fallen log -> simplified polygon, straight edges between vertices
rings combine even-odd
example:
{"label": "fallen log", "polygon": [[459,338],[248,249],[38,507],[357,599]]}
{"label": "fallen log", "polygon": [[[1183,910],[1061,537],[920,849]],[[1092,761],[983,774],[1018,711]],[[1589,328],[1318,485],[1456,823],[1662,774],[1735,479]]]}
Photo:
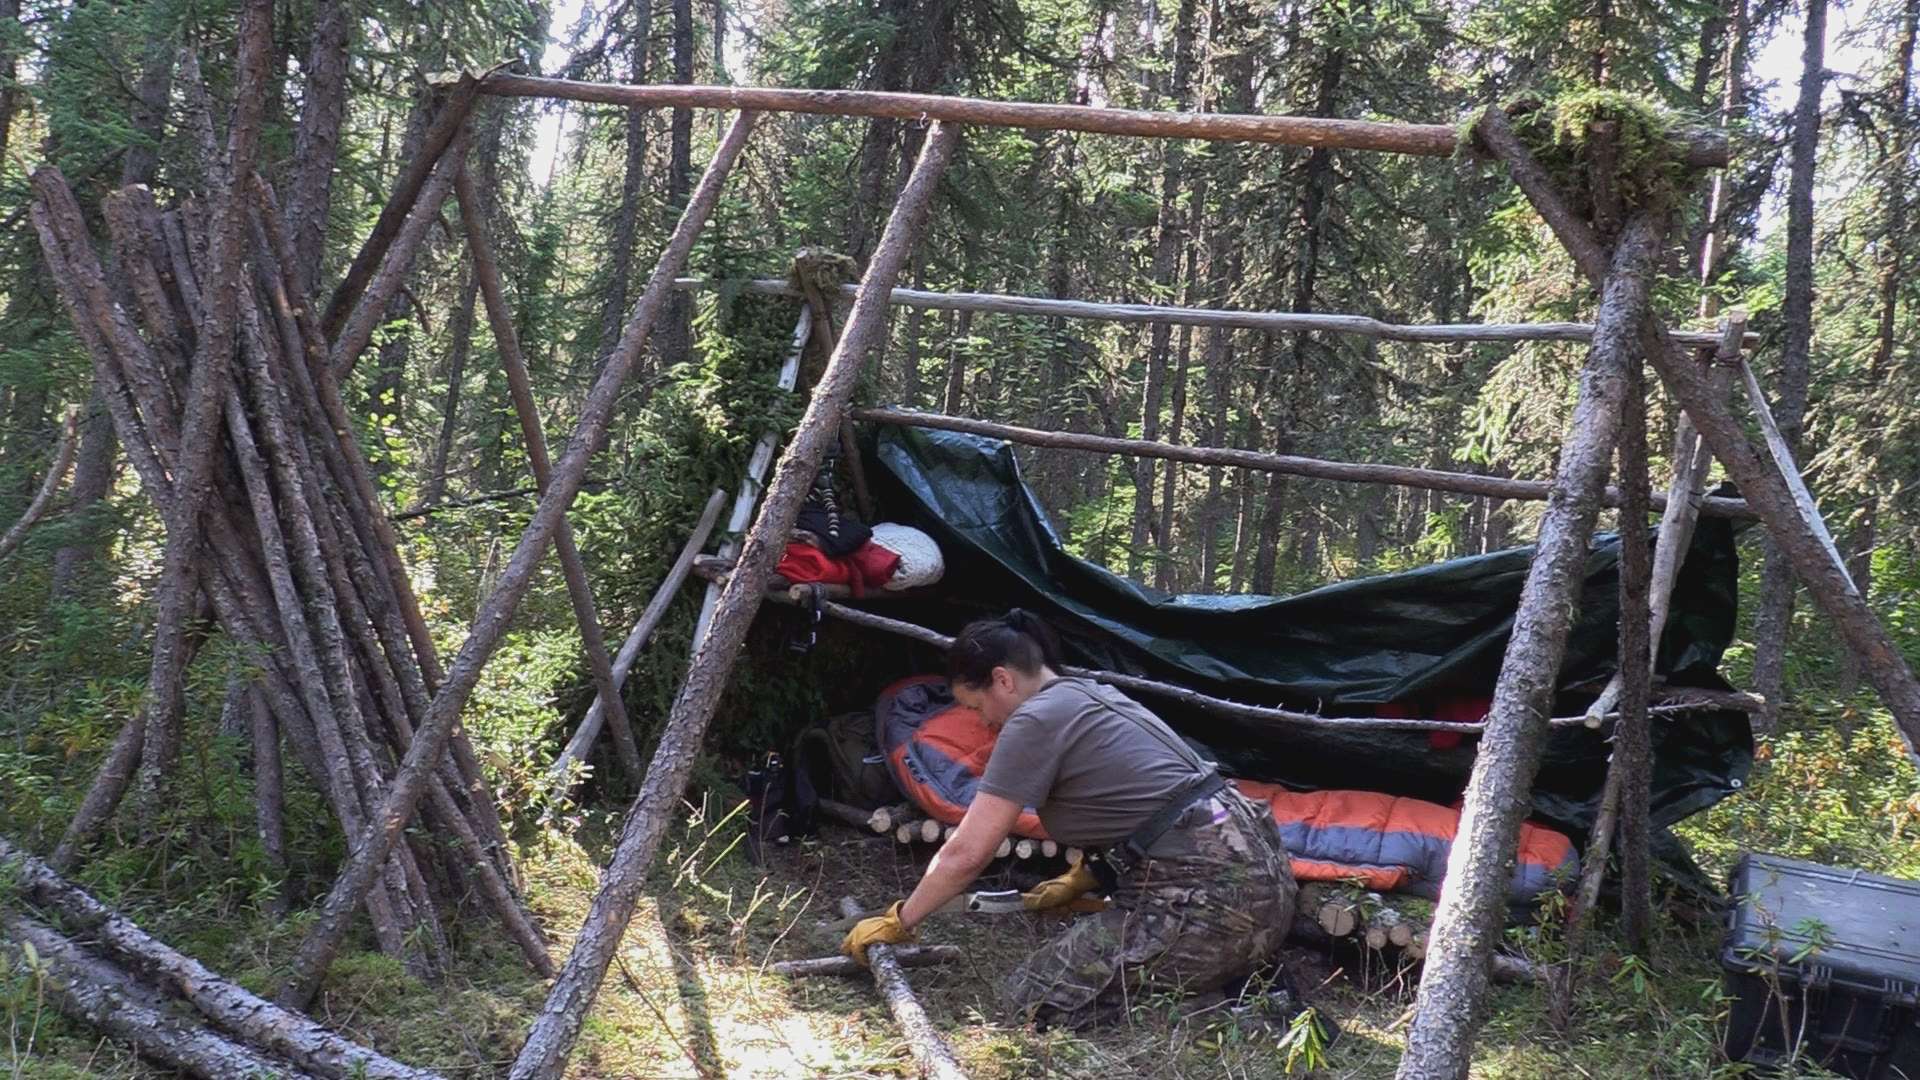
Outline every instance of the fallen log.
{"label": "fallen log", "polygon": [[[868,947],[868,958],[876,986],[889,1007],[923,1076],[936,1080],[965,1080],[966,1076],[913,993],[891,946],[875,945]],[[864,909],[853,897],[843,897],[839,902],[839,910],[843,917],[852,918],[859,916]]]}
{"label": "fallen log", "polygon": [[175,995],[229,1035],[275,1055],[312,1074],[331,1080],[435,1080],[435,1074],[396,1062],[332,1032],[304,1015],[283,1009],[218,976],[196,960],[171,948],[61,876],[40,860],[0,838],[0,865],[23,899],[70,930],[84,934],[168,994]]}
{"label": "fallen log", "polygon": [[[776,962],[768,969],[774,973],[788,977],[835,976],[863,975],[867,971],[850,957],[837,955],[813,959]],[[960,947],[949,945],[903,945],[892,947],[893,960],[903,968],[916,968],[956,961],[962,956]]]}
{"label": "fallen log", "polygon": [[[321,1080],[203,1027],[184,1022],[153,995],[46,925],[18,913],[0,913],[0,945],[17,965],[42,967],[48,977],[43,981],[58,1011],[76,1020],[97,1027],[151,1061],[208,1080],[261,1076],[284,1077],[290,1080]],[[23,950],[31,947],[35,964],[29,964]]]}

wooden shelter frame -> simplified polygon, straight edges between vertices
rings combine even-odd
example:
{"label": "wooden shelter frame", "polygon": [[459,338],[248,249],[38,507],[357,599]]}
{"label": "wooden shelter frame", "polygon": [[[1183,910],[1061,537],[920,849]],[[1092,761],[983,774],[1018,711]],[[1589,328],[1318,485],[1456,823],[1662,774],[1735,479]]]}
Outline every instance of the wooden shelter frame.
{"label": "wooden shelter frame", "polygon": [[[1443,1075],[1421,1064],[1470,1044],[1496,910],[1505,898],[1473,886],[1475,866],[1512,858],[1522,805],[1511,794],[1530,786],[1567,625],[1571,561],[1581,557],[1603,501],[1646,513],[1644,443],[1630,456],[1640,355],[1650,359],[1692,425],[1742,488],[1744,500],[1703,501],[1696,469],[1678,471],[1666,502],[1670,525],[1702,512],[1758,517],[1788,557],[1892,711],[1911,751],[1920,734],[1920,684],[1845,573],[1790,459],[1751,444],[1712,370],[1745,368],[1746,335],[1736,319],[1714,334],[1671,334],[1650,310],[1645,283],[1652,255],[1668,233],[1664,208],[1620,207],[1625,223],[1612,250],[1563,201],[1495,107],[1475,122],[1470,153],[1502,163],[1601,293],[1594,324],[1395,326],[1355,315],[1232,312],[977,294],[932,294],[896,287],[964,126],[979,125],[1334,148],[1449,157],[1459,148],[1455,127],[1300,117],[1151,112],[852,91],[582,83],[493,72],[437,79],[438,111],[372,231],[317,321],[293,304],[284,313],[337,382],[354,365],[448,196],[460,191],[469,245],[508,370],[540,492],[537,507],[453,662],[442,673],[409,590],[398,600],[433,692],[398,767],[369,801],[343,868],[295,955],[277,1000],[296,1009],[309,1003],[356,913],[379,882],[393,878],[402,833],[430,792],[446,806],[446,785],[475,782],[470,752],[458,736],[460,714],[551,544],[557,544],[610,728],[641,785],[589,913],[510,1074],[518,1080],[559,1076],[635,907],[642,879],[678,806],[695,756],[809,485],[830,447],[844,438],[857,374],[885,336],[890,303],[1139,322],[1338,332],[1402,341],[1588,341],[1592,346],[1557,478],[1497,497],[1544,498],[1549,505],[1482,741],[1433,938],[1403,1076]],[[859,284],[841,290],[852,306],[836,335],[822,297],[808,296],[813,337],[832,348],[715,602],[651,762],[641,771],[578,554],[568,540],[566,518],[627,379],[672,291],[699,285],[679,275],[762,111],[926,121],[926,139]],[[547,462],[494,263],[465,169],[468,116],[480,96],[536,96],[635,107],[716,108],[735,112],[590,391],[560,459]],[[1338,479],[1460,491],[1460,474],[1331,463],[1239,452],[1111,440],[1085,450],[1233,464]],[[1639,612],[1623,607],[1622,625],[1636,624],[1639,659],[1627,648],[1618,727],[1624,739],[1647,723],[1646,577],[1641,569]],[[1719,133],[1690,129],[1676,135],[1680,156],[1694,168],[1725,165],[1728,145]],[[859,420],[987,430],[987,422],[869,410]],[[995,434],[1039,445],[1068,445],[1065,435],[992,425]],[[1621,492],[1608,494],[1604,482],[1623,417]],[[1623,791],[1640,783],[1616,756]],[[539,942],[527,941],[530,962],[545,967]],[[450,744],[457,750],[458,770],[442,766]],[[391,547],[391,528],[383,514],[376,525]],[[342,425],[336,394],[325,405]]]}

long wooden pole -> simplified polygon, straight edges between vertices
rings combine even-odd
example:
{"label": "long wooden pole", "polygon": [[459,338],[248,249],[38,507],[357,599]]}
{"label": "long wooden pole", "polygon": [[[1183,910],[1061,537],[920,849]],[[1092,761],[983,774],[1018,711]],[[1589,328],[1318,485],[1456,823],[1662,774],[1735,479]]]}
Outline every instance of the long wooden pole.
{"label": "long wooden pole", "polygon": [[919,158],[899,198],[863,279],[863,288],[838,345],[778,466],[760,517],[748,535],[738,569],[731,578],[673,707],[641,792],[630,809],[615,852],[568,959],[511,1070],[511,1080],[547,1080],[559,1076],[631,917],[647,870],[676,811],[698,749],[806,493],[832,439],[868,354],[883,338],[886,324],[885,291],[897,278],[930,213],[937,184],[958,140],[958,128],[937,122],[929,129]]}
{"label": "long wooden pole", "polygon": [[[457,134],[464,130],[466,118],[479,92],[479,80],[464,74],[455,78],[450,86],[442,85],[445,94],[440,108],[424,136],[419,149],[398,179],[374,226],[330,300],[319,322],[321,331],[328,340],[334,339],[393,243],[433,169]],[[295,302],[305,305],[306,298],[295,296]]]}
{"label": "long wooden pole", "polygon": [[[636,659],[689,575],[696,559],[711,534],[725,501],[725,491],[715,489],[678,556],[626,638],[614,660],[612,672],[616,691],[623,685]],[[570,784],[574,763],[584,759],[602,723],[605,714],[601,699],[597,696],[562,753],[549,768],[548,777],[557,794]]]}
{"label": "long wooden pole", "polygon": [[[1670,485],[1658,534],[1649,583],[1649,649],[1656,659],[1678,574],[1692,540],[1705,498],[1705,486],[1712,459],[1684,411],[1676,425]],[[1737,360],[1746,317],[1744,310],[1735,308],[1727,320],[1713,378],[1723,380],[1731,373],[1726,364]],[[1589,727],[1598,727],[1600,717],[1612,711],[1621,697],[1623,663],[1587,711]]]}
{"label": "long wooden pole", "polygon": [[1596,317],[1597,330],[1559,463],[1554,496],[1549,500],[1496,685],[1487,731],[1480,742],[1432,931],[1413,1022],[1397,1074],[1400,1080],[1454,1080],[1465,1075],[1488,986],[1488,964],[1503,934],[1508,874],[1548,729],[1546,722],[1577,600],[1579,580],[1621,418],[1629,365],[1637,345],[1635,331],[1647,303],[1653,249],[1664,231],[1665,216],[1640,211],[1628,221],[1611,264]]}
{"label": "long wooden pole", "polygon": [[[1257,706],[1221,698],[1157,680],[1105,670],[1063,665],[1059,672],[1111,685],[1134,693],[1176,701],[1202,711],[1238,719],[1271,721],[1332,729],[1393,731],[1444,731],[1475,735],[1486,731],[1486,721],[1446,721],[1415,718],[1325,716],[1268,706]],[[855,625],[904,637],[943,651],[950,647],[953,639],[932,629],[828,600],[821,605],[823,613]],[[1686,690],[1669,702],[1650,707],[1653,712],[1666,714],[1713,709],[1749,709],[1754,704],[1740,696]],[[1586,725],[1585,715],[1550,718],[1548,726],[1569,728]],[[781,604],[797,603],[788,592],[771,591],[766,599]]]}
{"label": "long wooden pole", "polygon": [[[917,308],[1051,318],[1072,318],[1125,323],[1155,323],[1276,332],[1331,331],[1384,340],[1422,343],[1519,342],[1541,341],[1582,343],[1592,340],[1593,324],[1572,322],[1515,323],[1393,324],[1364,315],[1249,311],[1146,304],[1095,302],[1020,295],[893,288],[888,296],[893,305]],[[724,284],[768,295],[803,297],[804,292],[782,279],[771,278]],[[1705,348],[1719,343],[1718,332],[1675,331],[1675,340]],[[704,278],[682,277],[675,287],[687,289],[719,289],[723,283]],[[850,301],[858,287],[849,283],[839,287],[839,297]],[[1758,345],[1760,335],[1750,334],[1742,341],[1748,346]]]}
{"label": "long wooden pole", "polygon": [[[1778,468],[1751,444],[1743,426],[1708,377],[1696,369],[1687,352],[1675,344],[1651,312],[1639,328],[1641,348],[1735,482],[1849,650],[1861,660],[1864,671],[1891,712],[1909,757],[1920,763],[1920,681],[1878,617],[1854,587],[1845,567],[1820,539],[1820,529],[1796,499]],[[1572,212],[1497,109],[1489,109],[1475,130],[1508,166],[1514,180],[1591,281],[1604,278],[1608,261],[1589,227]]]}
{"label": "long wooden pole", "polygon": [[389,302],[402,286],[420,246],[424,243],[431,225],[439,221],[444,202],[453,190],[455,179],[463,170],[469,140],[465,131],[456,134],[450,146],[434,165],[416,200],[402,220],[357,302],[343,315],[332,339],[330,366],[335,381],[343,381],[371,340],[374,332],[385,318]]}
{"label": "long wooden pole", "polygon": [[[1343,462],[1230,448],[1194,447],[1148,440],[1046,431],[960,417],[897,410],[857,409],[851,414],[858,421],[964,432],[1035,446],[1171,460],[1195,464],[1230,467],[1340,481],[1375,483],[1504,499],[1544,501],[1552,495],[1554,483],[1469,474],[1414,467]],[[1701,512],[1714,516],[1744,518],[1752,516],[1742,500],[1708,497],[1700,501]],[[1602,505],[1618,507],[1623,497],[1617,487],[1604,488]],[[1655,497],[1654,506],[1665,508],[1665,497]]]}
{"label": "long wooden pole", "polygon": [[[1072,105],[997,101],[940,95],[763,87],[600,83],[495,73],[481,80],[481,92],[498,96],[554,98],[628,107],[718,108],[881,118],[1120,135],[1251,142],[1452,157],[1459,151],[1459,135],[1454,125],[1393,123],[1316,117],[1148,111]],[[1676,135],[1686,164],[1697,167],[1721,166],[1729,159],[1725,135],[1709,129],[1689,129]]]}
{"label": "long wooden pole", "polygon": [[618,394],[640,354],[670,290],[671,279],[687,259],[700,228],[717,203],[722,184],[745,145],[755,114],[745,113],[736,118],[698,185],[623,333],[584,402],[575,431],[534,514],[498,583],[482,604],[470,632],[358,846],[337,879],[294,958],[278,999],[283,1005],[301,1009],[311,998],[344,938],[354,910],[373,881],[378,865],[410,819],[455,728],[461,711],[529,586],[555,530],[580,489],[593,449],[609,424]]}
{"label": "long wooden pole", "polygon": [[[912,990],[892,946],[875,945],[868,948],[867,955],[875,984],[900,1029],[920,1073],[931,1080],[966,1080],[967,1074],[962,1070]],[[842,897],[837,907],[844,918],[855,918],[862,913],[861,905],[853,897]]]}
{"label": "long wooden pole", "polygon": [[[463,168],[455,175],[455,190],[482,297],[521,430],[535,484],[543,491],[550,485],[552,470],[545,436],[533,396],[530,376],[517,336],[500,273],[480,211],[480,201],[469,173]],[[567,519],[563,515],[555,529],[554,542],[597,694],[596,704],[609,719],[618,758],[636,784],[644,780],[644,768],[608,652],[589,580]]]}

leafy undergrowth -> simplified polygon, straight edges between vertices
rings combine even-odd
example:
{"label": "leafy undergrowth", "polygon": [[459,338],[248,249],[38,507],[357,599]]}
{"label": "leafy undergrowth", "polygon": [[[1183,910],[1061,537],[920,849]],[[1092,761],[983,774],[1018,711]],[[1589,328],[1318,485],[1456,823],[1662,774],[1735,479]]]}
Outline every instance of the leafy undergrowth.
{"label": "leafy undergrowth", "polygon": [[[893,842],[838,828],[750,861],[736,792],[715,780],[673,829],[569,1068],[570,1077],[903,1077],[914,1072],[883,1003],[861,979],[785,979],[767,970],[772,961],[834,953],[838,935],[826,926],[841,895],[873,908],[907,892],[923,866]],[[1357,955],[1288,949],[1289,976],[1342,1031],[1331,1047],[1309,1046],[1297,1030],[1226,1002],[1197,1010],[1170,1000],[1139,1000],[1122,1021],[1087,1033],[1035,1032],[1007,1023],[996,1002],[996,980],[1059,927],[1040,917],[941,915],[922,939],[962,946],[961,962],[913,972],[912,983],[972,1076],[1391,1077],[1401,1051],[1415,977]],[[1607,1076],[1704,1077],[1744,1075],[1716,1057],[1721,999],[1717,923],[1709,917],[1690,929],[1663,918],[1651,960],[1625,954],[1603,924],[1567,1031],[1550,1025],[1544,994],[1527,987],[1499,987],[1476,1051],[1475,1077]],[[1884,713],[1850,717],[1851,733],[1815,725],[1764,743],[1752,780],[1743,791],[1681,830],[1715,876],[1745,847],[1912,875],[1920,870],[1918,786],[1902,755],[1877,752],[1893,738]],[[315,1011],[319,1018],[396,1057],[455,1078],[502,1076],[545,991],[482,914],[462,926],[459,967],[434,985],[419,981],[378,953],[351,950],[336,963]],[[94,861],[84,879],[166,939],[258,991],[271,987],[304,926],[300,919],[265,920],[243,881],[181,846],[173,851],[130,848]],[[107,1040],[52,1013],[31,974],[16,967],[0,970],[0,1077],[145,1077],[159,1075]],[[615,830],[611,818],[586,816],[565,834],[539,831],[521,853],[528,899],[561,956],[584,916]],[[1556,935],[1522,928],[1511,932],[1512,947],[1544,959],[1557,956]],[[982,887],[1018,885],[1003,868]]]}

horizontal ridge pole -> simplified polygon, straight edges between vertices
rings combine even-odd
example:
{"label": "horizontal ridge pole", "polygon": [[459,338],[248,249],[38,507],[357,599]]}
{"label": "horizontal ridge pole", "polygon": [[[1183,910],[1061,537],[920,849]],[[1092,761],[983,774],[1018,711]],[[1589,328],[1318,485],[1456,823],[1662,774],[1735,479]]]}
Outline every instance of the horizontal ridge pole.
{"label": "horizontal ridge pole", "polygon": [[[1173,700],[1202,711],[1233,718],[1282,722],[1329,729],[1407,731],[1444,731],[1475,735],[1485,732],[1486,721],[1448,721],[1418,718],[1331,716],[1233,701],[1154,679],[1105,670],[1062,665],[1056,669],[1063,675],[1081,677],[1136,693]],[[827,600],[820,605],[821,612],[854,625],[901,636],[944,651],[954,639],[935,630]],[[1718,709],[1752,709],[1751,695],[1705,693],[1697,695],[1689,689],[1677,688],[1674,697],[1649,706],[1650,714],[1663,715]],[[1552,717],[1548,722],[1554,728],[1585,727],[1585,716]],[[767,594],[766,601],[794,607],[800,604],[785,592],[775,591]]]}
{"label": "horizontal ridge pole", "polygon": [[[888,409],[856,409],[852,414],[857,421],[963,432],[1034,446],[1170,460],[1194,464],[1241,468],[1343,482],[1376,483],[1500,499],[1542,501],[1548,498],[1552,482],[1478,475],[1406,466],[1342,462],[1229,448],[1194,447],[1148,440],[1046,431],[941,414]],[[1754,516],[1743,500],[1710,496],[1701,500],[1702,515],[1744,519]],[[1604,506],[1619,507],[1621,495],[1616,487],[1605,489]],[[1655,510],[1665,507],[1665,495],[1655,494],[1653,501]]]}
{"label": "horizontal ridge pole", "polygon": [[[554,98],[638,108],[711,108],[913,120],[1131,136],[1183,138],[1378,151],[1449,159],[1460,150],[1458,132],[1452,124],[1416,124],[1315,117],[1151,111],[889,92],[765,87],[605,83],[494,73],[480,80],[480,92],[497,96]],[[1685,165],[1715,168],[1727,164],[1729,147],[1723,134],[1707,129],[1685,129],[1675,133]],[[1469,155],[1486,156],[1476,145],[1467,147]]]}
{"label": "horizontal ridge pole", "polygon": [[[965,311],[1036,317],[1063,317],[1127,323],[1158,323],[1277,332],[1326,331],[1392,341],[1435,343],[1559,341],[1583,343],[1592,340],[1592,324],[1569,322],[1516,323],[1396,324],[1356,314],[1245,311],[1128,303],[1112,303],[1018,295],[893,288],[889,298],[894,305],[936,310]],[[743,285],[750,292],[799,298],[803,292],[782,279],[751,279]],[[1686,346],[1713,347],[1720,344],[1719,332],[1675,331],[1673,338]],[[682,289],[718,289],[731,283],[683,276],[674,285]],[[838,287],[842,298],[852,300],[859,286],[847,284]],[[1742,344],[1757,347],[1759,334],[1746,334]]]}

